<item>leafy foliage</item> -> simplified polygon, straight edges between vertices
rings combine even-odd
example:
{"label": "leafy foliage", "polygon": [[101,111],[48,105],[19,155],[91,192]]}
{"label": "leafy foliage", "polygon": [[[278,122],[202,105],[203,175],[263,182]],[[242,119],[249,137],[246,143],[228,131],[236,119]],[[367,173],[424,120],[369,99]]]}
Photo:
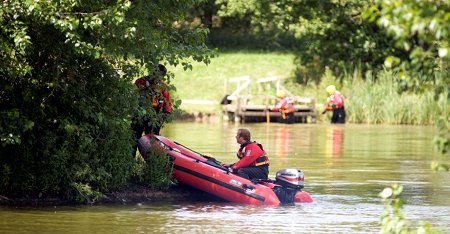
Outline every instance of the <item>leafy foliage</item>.
{"label": "leafy foliage", "polygon": [[159,147],[158,148],[155,143],[153,150],[147,152],[143,160],[138,163],[138,170],[136,170],[136,182],[140,184],[144,185],[153,189],[163,189],[168,187],[174,184],[175,180],[173,177],[173,164],[170,160],[169,156],[166,154],[165,150]]}
{"label": "leafy foliage", "polygon": [[[392,38],[395,43],[394,46],[408,55],[408,57],[402,58],[390,53],[385,62],[386,67],[398,69],[400,82],[404,89],[421,89],[421,86],[439,86],[442,90],[442,85],[448,86],[450,79],[448,75],[450,58],[450,2],[446,0],[431,1],[409,0],[400,0],[392,1],[378,0],[375,5],[368,8],[366,16],[373,22],[377,22]],[[443,71],[445,75],[440,75]]]}
{"label": "leafy foliage", "polygon": [[448,87],[448,67],[450,55],[449,30],[449,2],[444,0],[436,1],[404,0],[391,1],[377,0],[369,1],[347,0],[328,0],[324,1],[296,0],[271,1],[255,0],[244,2],[236,0],[217,0],[216,4],[221,7],[217,14],[223,18],[235,18],[245,22],[239,27],[246,27],[247,32],[265,32],[271,35],[289,34],[294,35],[297,40],[292,44],[297,56],[296,64],[298,64],[297,81],[301,83],[313,82],[317,84],[326,67],[330,68],[337,76],[347,72],[346,68],[356,67],[364,73],[367,70],[377,71],[384,66],[388,68],[397,68],[399,87],[402,91],[409,90],[423,90],[430,87],[436,87],[440,93]]}
{"label": "leafy foliage", "polygon": [[325,68],[328,67],[338,75],[342,73],[345,66],[361,64],[364,70],[369,68],[378,67],[383,64],[384,59],[389,51],[385,49],[390,45],[389,38],[384,35],[380,34],[380,30],[375,24],[365,20],[360,12],[373,1],[364,1],[350,0],[338,1],[334,0],[318,1],[302,0],[304,1],[288,0],[271,2],[267,1],[253,0],[251,4],[240,1],[231,0],[227,1],[217,1],[223,3],[220,14],[244,18],[249,18],[254,30],[282,33],[291,33],[297,40],[294,46],[299,67],[297,80],[302,83],[313,82],[317,84]]}
{"label": "leafy foliage", "polygon": [[50,1],[27,1],[4,1],[0,3],[0,107],[0,191],[6,195],[37,197],[57,196],[72,198],[89,196],[98,197],[98,193],[123,185],[131,178],[134,159],[131,155],[131,145],[130,120],[137,102],[131,82],[135,77],[148,73],[160,62],[191,68],[186,58],[209,63],[212,52],[204,45],[208,29],[187,27],[176,22],[183,22],[185,11],[201,2],[197,0],[169,1],[125,0],[112,1],[72,0]]}
{"label": "leafy foliage", "polygon": [[385,206],[384,210],[381,216],[381,220],[382,228],[379,233],[441,233],[437,231],[432,229],[428,223],[422,223],[415,231],[411,226],[411,225],[405,217],[401,210],[404,204],[404,200],[400,197],[403,190],[403,186],[399,185],[393,185],[385,189],[378,195],[384,200]]}

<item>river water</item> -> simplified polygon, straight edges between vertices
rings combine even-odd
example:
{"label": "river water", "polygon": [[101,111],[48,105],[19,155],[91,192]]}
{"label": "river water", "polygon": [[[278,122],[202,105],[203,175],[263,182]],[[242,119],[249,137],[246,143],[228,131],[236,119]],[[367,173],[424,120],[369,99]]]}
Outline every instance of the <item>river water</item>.
{"label": "river water", "polygon": [[429,169],[433,159],[450,165],[449,158],[434,151],[432,141],[435,134],[435,128],[426,126],[356,125],[304,124],[286,125],[275,123],[238,124],[217,122],[219,123],[171,123],[162,130],[163,135],[199,152],[213,156],[220,161],[230,163],[236,160],[235,154],[238,146],[234,139],[238,128],[250,128],[253,139],[263,144],[270,157],[270,177],[274,177],[276,171],[286,168],[300,168],[305,174],[305,190],[310,193],[315,201],[312,203],[278,207],[248,206],[223,202],[161,202],[129,204],[106,206],[49,207],[43,208],[0,208],[0,233],[243,233],[378,233],[380,229],[380,216],[384,207],[378,195],[384,188],[396,183],[404,185],[403,197],[406,202],[403,211],[412,226],[423,220],[445,233],[450,233],[450,172],[435,173]]}

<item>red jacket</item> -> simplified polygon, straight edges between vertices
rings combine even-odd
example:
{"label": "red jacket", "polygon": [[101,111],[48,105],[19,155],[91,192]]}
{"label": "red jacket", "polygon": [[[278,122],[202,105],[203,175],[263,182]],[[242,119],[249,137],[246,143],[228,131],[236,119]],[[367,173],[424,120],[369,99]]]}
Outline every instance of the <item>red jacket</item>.
{"label": "red jacket", "polygon": [[172,103],[170,97],[170,93],[167,91],[168,87],[166,83],[162,82],[162,81],[157,84],[152,84],[148,76],[137,79],[134,84],[138,87],[139,91],[143,93],[148,101],[152,103],[152,107],[158,110],[162,109],[166,113],[171,113]]}
{"label": "red jacket", "polygon": [[333,94],[332,93],[328,99],[327,110],[330,110],[340,108],[344,106],[344,98],[342,94],[340,92],[336,91]]}
{"label": "red jacket", "polygon": [[278,104],[273,108],[272,107],[272,111],[284,111],[286,113],[291,113],[295,112],[295,109],[293,104],[293,100],[291,98],[287,97],[283,98],[282,98]]}
{"label": "red jacket", "polygon": [[261,145],[255,142],[248,142],[248,143],[241,145],[241,147],[237,153],[237,157],[241,159],[231,167],[235,170],[244,167],[254,166],[258,166],[266,164],[269,164],[269,160],[264,150]]}

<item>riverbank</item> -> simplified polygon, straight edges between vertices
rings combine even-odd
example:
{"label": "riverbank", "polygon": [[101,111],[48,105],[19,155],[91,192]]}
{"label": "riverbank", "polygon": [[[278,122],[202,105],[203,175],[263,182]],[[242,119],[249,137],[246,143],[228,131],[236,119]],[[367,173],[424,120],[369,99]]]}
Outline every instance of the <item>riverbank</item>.
{"label": "riverbank", "polygon": [[[144,186],[137,186],[133,185],[121,190],[113,191],[109,193],[105,193],[103,197],[97,201],[88,201],[86,205],[97,205],[120,204],[126,204],[156,202],[165,202],[169,203],[173,202],[206,201],[221,201],[220,199],[202,191],[181,185],[175,185],[163,190],[156,190],[150,189]],[[76,202],[57,198],[47,198],[43,199],[35,198],[13,198],[0,195],[0,206],[15,207],[34,207],[57,206],[69,206],[80,205],[80,203],[74,203]]]}
{"label": "riverbank", "polygon": [[[420,92],[400,92],[402,88],[398,81],[397,73],[385,70],[376,72],[365,72],[357,68],[348,68],[348,72],[339,75],[335,74],[330,69],[326,69],[318,80],[307,84],[299,82],[299,75],[294,61],[295,55],[287,53],[237,51],[220,52],[219,57],[215,59],[208,65],[194,61],[192,70],[185,70],[181,67],[167,67],[175,76],[171,83],[177,88],[172,97],[184,100],[200,100],[204,102],[182,102],[179,108],[188,113],[203,113],[200,118],[210,113],[220,117],[222,110],[220,104],[214,105],[206,103],[219,103],[225,95],[229,95],[238,89],[243,84],[224,82],[228,79],[245,76],[250,76],[251,80],[248,90],[240,92],[249,95],[276,95],[276,83],[261,85],[257,80],[261,78],[274,77],[279,77],[283,86],[296,96],[315,98],[317,111],[322,112],[327,100],[326,87],[332,83],[345,97],[346,123],[369,124],[385,124],[434,125],[436,120],[442,117],[448,117],[448,91],[438,92],[431,88],[426,88]],[[318,122],[329,122],[331,114],[326,115],[318,115]]]}

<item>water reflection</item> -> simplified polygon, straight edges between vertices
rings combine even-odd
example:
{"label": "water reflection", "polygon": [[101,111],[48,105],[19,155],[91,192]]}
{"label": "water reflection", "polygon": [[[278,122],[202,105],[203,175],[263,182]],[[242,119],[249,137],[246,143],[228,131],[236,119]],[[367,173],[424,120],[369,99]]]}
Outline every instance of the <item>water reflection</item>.
{"label": "water reflection", "polygon": [[326,140],[327,138],[326,147],[326,152],[327,156],[336,157],[340,157],[342,156],[343,136],[343,128],[339,126],[332,126],[328,128],[327,129],[327,133]]}
{"label": "water reflection", "polygon": [[275,155],[286,156],[290,150],[288,148],[292,147],[290,142],[291,138],[291,132],[292,128],[287,127],[283,125],[284,126],[275,129]]}

